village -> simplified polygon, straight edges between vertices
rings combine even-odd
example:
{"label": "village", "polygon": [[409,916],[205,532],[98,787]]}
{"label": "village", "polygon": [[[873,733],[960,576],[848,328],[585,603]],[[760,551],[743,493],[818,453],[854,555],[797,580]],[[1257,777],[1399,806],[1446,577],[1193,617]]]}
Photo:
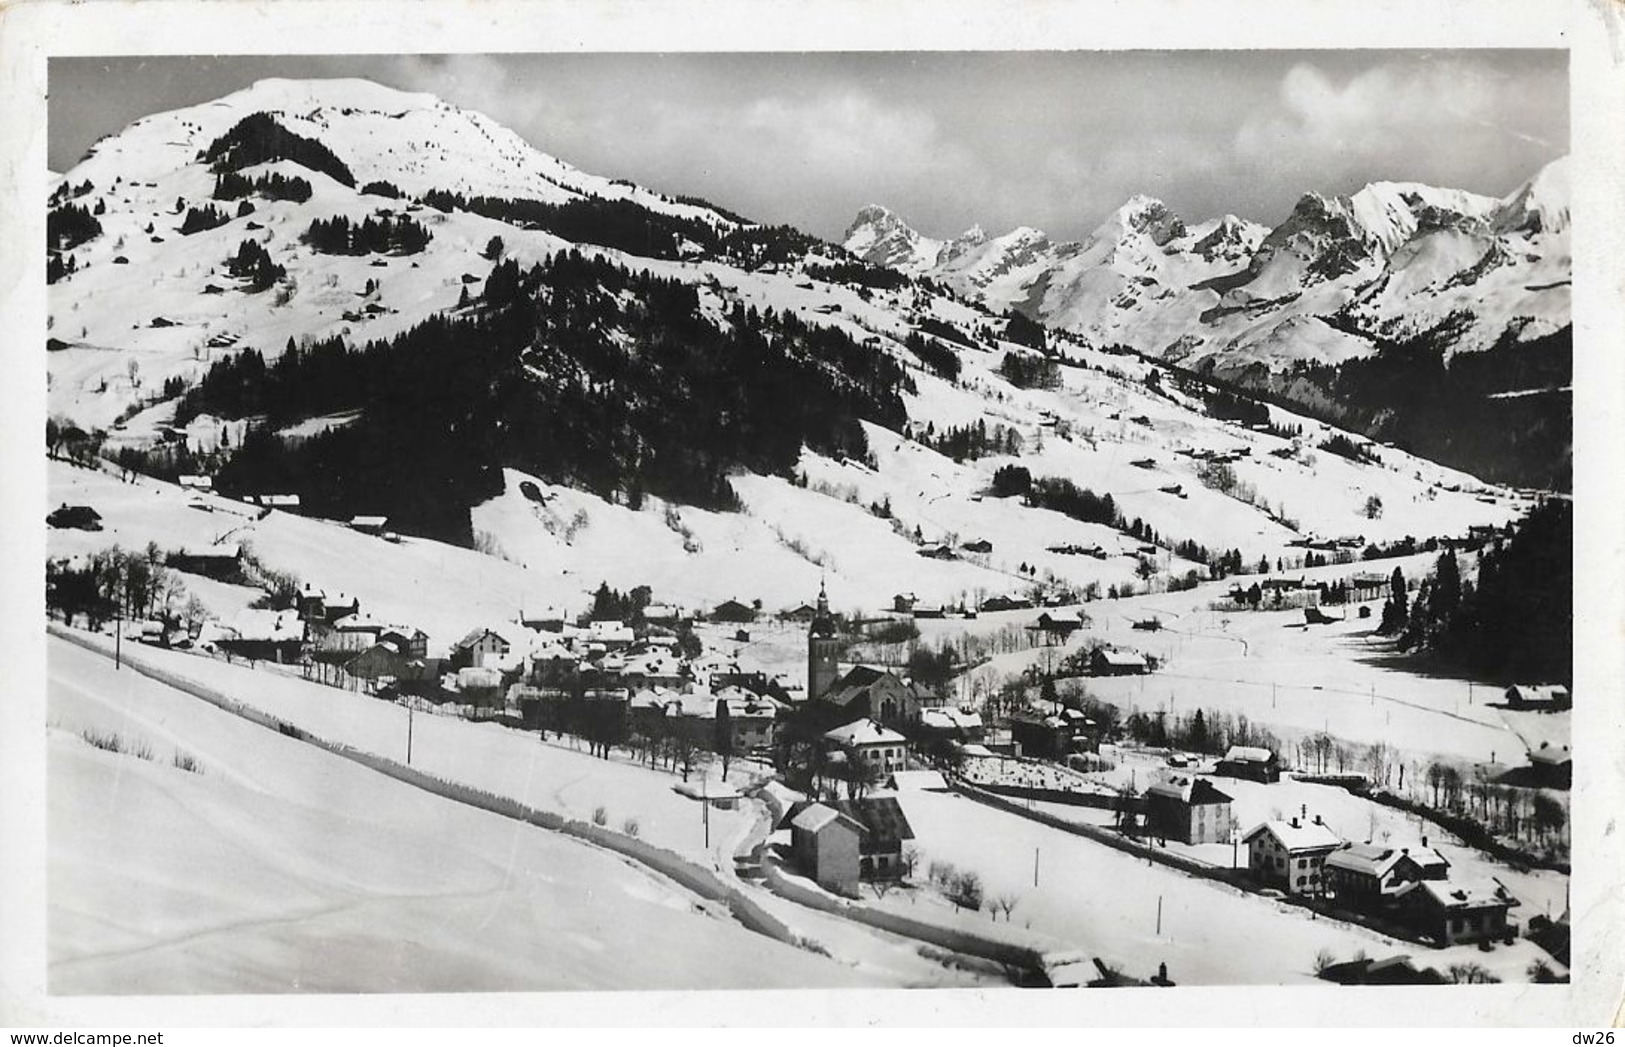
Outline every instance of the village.
{"label": "village", "polygon": [[[1251,583],[1205,586],[1176,608],[1018,593],[989,597],[979,607],[923,607],[910,593],[872,614],[837,614],[822,588],[813,600],[777,612],[734,598],[698,611],[600,585],[590,608],[527,607],[435,647],[422,626],[393,613],[376,618],[355,594],[262,572],[246,547],[228,542],[149,552],[149,562],[196,589],[253,583],[265,597],[233,614],[137,618],[133,604],[94,614],[63,594],[95,554],[52,561],[63,635],[139,666],[161,653],[163,670],[286,718],[284,727],[417,765],[412,733],[472,723],[641,776],[626,785],[618,825],[602,804],[569,812],[611,833],[672,847],[752,893],[994,965],[1012,981],[1053,985],[1185,984],[1298,977],[1352,984],[1562,980],[1567,976],[1566,688],[1540,683],[1514,685],[1478,705],[1518,712],[1524,762],[1504,742],[1479,742],[1492,720],[1475,721],[1461,752],[1501,743],[1504,758],[1432,761],[1255,711],[1250,722],[1181,676],[1204,642],[1227,650],[1266,642],[1230,625],[1268,622],[1270,633],[1367,629],[1389,581],[1362,563],[1310,563]],[[1125,914],[1099,899],[1127,863],[1147,870],[1140,891],[1156,891],[1151,946],[1124,925]],[[1225,940],[1267,921],[1303,955],[1276,955],[1250,974],[1223,962]],[[666,789],[679,804],[697,805],[704,840],[697,848],[648,791]],[[357,728],[360,708],[390,710],[404,725],[405,752],[380,740],[402,728]],[[399,543],[380,517],[323,525],[376,541]],[[95,531],[95,509],[64,504],[53,527]],[[289,714],[250,680],[273,680],[315,719]],[[1170,681],[1166,708],[1148,713],[1143,688]],[[1210,637],[1178,618],[1222,618]],[[1455,715],[1396,698],[1408,715]],[[1171,930],[1185,921],[1201,928],[1189,939]]]}

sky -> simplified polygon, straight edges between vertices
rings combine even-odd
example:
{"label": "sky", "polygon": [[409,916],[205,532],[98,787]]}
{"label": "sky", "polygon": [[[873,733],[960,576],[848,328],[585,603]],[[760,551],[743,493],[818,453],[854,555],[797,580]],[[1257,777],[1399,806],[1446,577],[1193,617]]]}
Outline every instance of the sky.
{"label": "sky", "polygon": [[1133,194],[1154,195],[1191,223],[1229,213],[1274,226],[1305,191],[1347,195],[1376,180],[1419,181],[1501,197],[1569,149],[1568,54],[1550,50],[1471,51],[1319,51],[754,53],[52,58],[49,68],[49,162],[54,172],[71,168],[93,141],[147,114],[211,100],[265,77],[360,76],[405,90],[426,91],[504,123],[540,149],[589,172],[636,181],[660,191],[700,196],[757,220],[789,224],[837,241],[861,206],[883,203],[927,236],[950,237],[977,223],[994,235],[1025,224],[1063,240],[1081,238]]}

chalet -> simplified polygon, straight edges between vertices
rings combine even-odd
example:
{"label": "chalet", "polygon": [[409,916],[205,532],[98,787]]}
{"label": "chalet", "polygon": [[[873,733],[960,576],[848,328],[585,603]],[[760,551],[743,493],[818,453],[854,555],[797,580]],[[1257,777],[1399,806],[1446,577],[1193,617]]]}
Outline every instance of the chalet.
{"label": "chalet", "polygon": [[378,642],[394,644],[398,650],[408,658],[423,659],[427,657],[427,648],[428,636],[422,629],[397,625],[389,625],[382,628],[377,637]]}
{"label": "chalet", "polygon": [[814,606],[803,603],[797,607],[780,612],[778,617],[782,622],[810,623],[818,613]]}
{"label": "chalet", "polygon": [[212,477],[205,475],[186,474],[178,476],[178,484],[184,489],[196,491],[212,492],[213,488]]}
{"label": "chalet", "polygon": [[1252,829],[1241,839],[1248,847],[1248,868],[1256,882],[1279,887],[1292,894],[1318,894],[1322,887],[1323,877],[1322,865],[1326,857],[1343,843],[1340,837],[1316,817],[1315,822],[1302,822],[1296,817],[1288,821],[1268,821]]}
{"label": "chalet", "polygon": [[1276,754],[1266,748],[1240,745],[1230,747],[1222,760],[1218,762],[1214,773],[1218,776],[1268,783],[1279,782],[1281,774],[1280,762]]}
{"label": "chalet", "polygon": [[821,803],[810,803],[791,817],[792,853],[799,867],[819,885],[836,894],[856,896],[860,872],[860,849],[865,827],[851,816]]}
{"label": "chalet", "polygon": [[347,525],[352,529],[362,533],[379,536],[383,535],[387,528],[388,520],[387,516],[380,516],[359,515],[351,518]]}
{"label": "chalet", "polygon": [[866,797],[861,799],[839,801],[834,805],[841,814],[857,822],[864,830],[859,841],[859,879],[864,880],[895,880],[903,877],[902,851],[904,843],[915,838],[912,828],[896,797]]}
{"label": "chalet", "polygon": [[1507,921],[1508,910],[1519,903],[1498,880],[1491,879],[1460,883],[1449,881],[1417,881],[1401,894],[1401,899],[1414,926],[1443,946],[1500,938],[1516,929]]}
{"label": "chalet", "polygon": [[1508,707],[1513,709],[1543,711],[1557,711],[1571,708],[1571,696],[1568,688],[1558,684],[1535,685],[1529,684],[1517,684],[1506,689],[1505,698]]}
{"label": "chalet", "polygon": [[993,549],[993,545],[991,541],[984,539],[977,539],[961,543],[960,548],[964,551],[981,554],[991,553]]}
{"label": "chalet", "polygon": [[973,711],[947,708],[925,708],[920,710],[918,723],[922,732],[960,742],[980,742],[984,735],[984,725],[980,714]]}
{"label": "chalet", "polygon": [[642,617],[646,623],[668,627],[673,627],[683,620],[683,613],[677,606],[669,604],[658,604],[652,603],[643,608]]}
{"label": "chalet", "polygon": [[298,660],[306,638],[305,625],[294,611],[246,610],[225,626],[215,644],[221,651],[248,659],[292,663]]}
{"label": "chalet", "polygon": [[301,505],[301,500],[299,494],[285,493],[269,493],[249,496],[248,501],[266,508],[273,508],[288,511],[297,511]]}
{"label": "chalet", "polygon": [[1061,715],[1047,717],[1027,716],[1012,717],[1009,724],[1012,743],[1016,755],[1042,759],[1061,760],[1071,753],[1090,749],[1089,741],[1072,722]]}
{"label": "chalet", "polygon": [[1232,798],[1219,790],[1206,780],[1182,775],[1173,775],[1151,783],[1144,795],[1144,809],[1148,831],[1164,838],[1190,844],[1229,843],[1235,827],[1231,807]]}
{"label": "chalet", "polygon": [[[1330,853],[1323,862],[1323,886],[1343,905],[1353,908],[1374,909],[1393,901],[1407,884],[1425,879],[1423,864],[1412,858],[1409,848],[1350,842]],[[1448,869],[1448,862],[1432,851],[1428,861],[1428,873],[1443,872]]]}
{"label": "chalet", "polygon": [[1062,640],[1084,627],[1085,622],[1081,613],[1075,610],[1067,611],[1053,611],[1045,610],[1039,615],[1035,624],[1035,629],[1044,634],[1049,641]]}
{"label": "chalet", "polygon": [[458,668],[469,667],[480,668],[497,665],[510,657],[513,644],[506,638],[490,628],[475,628],[454,644],[452,652],[452,665]]}
{"label": "chalet", "polygon": [[90,506],[70,506],[65,503],[46,517],[46,521],[49,527],[61,529],[78,529],[90,531],[102,531],[101,515]]}
{"label": "chalet", "polygon": [[1143,674],[1150,672],[1149,665],[1144,656],[1135,652],[1127,652],[1101,647],[1094,650],[1090,657],[1090,668],[1093,675],[1100,676],[1113,676]]}
{"label": "chalet", "polygon": [[859,757],[883,776],[906,767],[907,740],[904,736],[871,719],[865,718],[828,731],[823,736],[827,744],[836,748],[854,750]]}
{"label": "chalet", "polygon": [[[1134,467],[1148,470],[1156,468],[1157,462],[1152,458],[1140,458],[1132,461],[1130,464]],[[1190,453],[1187,450],[1180,453]]]}
{"label": "chalet", "polygon": [[530,631],[558,634],[563,633],[568,616],[561,608],[549,607],[529,614],[521,613],[521,624]]}
{"label": "chalet", "polygon": [[1543,741],[1540,747],[1529,751],[1529,757],[1532,776],[1538,784],[1548,788],[1567,789],[1572,786],[1572,755],[1568,746],[1555,747]]}
{"label": "chalet", "polygon": [[1358,573],[1345,580],[1349,600],[1353,602],[1362,602],[1382,598],[1389,590],[1391,580],[1378,574],[1366,573]]}
{"label": "chalet", "polygon": [[165,559],[166,565],[176,570],[221,580],[232,580],[240,574],[242,566],[242,554],[240,544],[233,544],[187,547],[169,552]]}
{"label": "chalet", "polygon": [[589,623],[586,638],[589,643],[601,644],[605,650],[612,651],[621,650],[631,645],[636,640],[636,634],[630,626],[618,620],[596,620]]}
{"label": "chalet", "polygon": [[900,593],[893,596],[893,610],[898,613],[911,613],[918,602],[918,597],[912,593]]}
{"label": "chalet", "polygon": [[390,682],[401,683],[434,680],[439,676],[439,662],[404,652],[393,642],[381,640],[344,663],[344,670],[352,676],[377,683]]}
{"label": "chalet", "polygon": [[319,645],[323,651],[339,651],[360,652],[377,644],[385,627],[383,623],[354,612],[334,621],[321,637]]}
{"label": "chalet", "polygon": [[986,599],[979,608],[985,612],[989,612],[1028,609],[1033,606],[1032,601],[1026,599],[1008,596],[996,596]]}
{"label": "chalet", "polygon": [[342,593],[328,594],[324,601],[322,618],[326,625],[332,625],[344,617],[360,614],[359,598]]}
{"label": "chalet", "polygon": [[1329,965],[1319,972],[1319,978],[1341,985],[1437,985],[1446,983],[1445,977],[1432,967],[1417,968],[1406,955],[1397,955],[1381,960],[1357,959]]}
{"label": "chalet", "polygon": [[710,619],[717,622],[740,623],[754,622],[757,616],[757,612],[753,608],[733,599],[721,603],[711,612]]}

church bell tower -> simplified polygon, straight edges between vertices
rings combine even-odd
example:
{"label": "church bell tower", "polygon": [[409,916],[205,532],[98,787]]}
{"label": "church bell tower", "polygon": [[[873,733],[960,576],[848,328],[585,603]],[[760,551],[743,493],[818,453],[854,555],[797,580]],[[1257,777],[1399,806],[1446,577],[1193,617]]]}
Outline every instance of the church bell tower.
{"label": "church bell tower", "polygon": [[838,662],[839,645],[834,621],[829,609],[827,594],[821,582],[816,612],[810,624],[808,643],[808,674],[807,699],[813,700],[823,697],[833,686],[839,675]]}

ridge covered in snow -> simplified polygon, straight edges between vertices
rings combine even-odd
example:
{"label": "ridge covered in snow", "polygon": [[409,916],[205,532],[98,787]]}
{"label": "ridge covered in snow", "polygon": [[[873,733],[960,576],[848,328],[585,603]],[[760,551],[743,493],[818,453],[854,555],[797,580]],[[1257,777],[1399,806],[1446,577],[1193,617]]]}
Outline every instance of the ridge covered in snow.
{"label": "ridge covered in snow", "polygon": [[[881,207],[864,209],[849,231],[844,245],[860,258],[934,278],[1001,311],[1011,308],[1100,344],[1119,344],[1190,366],[1206,365],[1219,374],[1238,374],[1256,364],[1283,371],[1297,361],[1333,364],[1375,351],[1378,339],[1401,339],[1451,325],[1447,353],[1488,349],[1506,337],[1522,343],[1566,327],[1570,316],[1567,159],[1563,157],[1503,199],[1412,182],[1373,182],[1347,198],[1306,192],[1285,219],[1271,229],[1230,216],[1189,226],[1158,200],[1136,195],[1077,243],[1052,243],[1039,231],[1022,228],[1004,237],[983,238],[975,251],[939,251],[934,264],[918,249],[902,264],[881,247],[876,216],[884,215],[884,244],[936,245]],[[1347,337],[1301,340],[1290,336],[1316,318],[1335,319]]]}

